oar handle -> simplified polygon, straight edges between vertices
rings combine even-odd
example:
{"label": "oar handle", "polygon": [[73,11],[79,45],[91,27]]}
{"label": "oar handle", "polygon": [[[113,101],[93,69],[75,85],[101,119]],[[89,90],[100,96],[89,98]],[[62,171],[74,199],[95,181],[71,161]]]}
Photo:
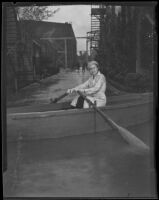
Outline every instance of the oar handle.
{"label": "oar handle", "polygon": [[51,98],[50,101],[50,103],[56,103],[57,102],[68,95],[67,91],[66,93],[65,93],[58,97],[54,99]]}
{"label": "oar handle", "polygon": [[87,98],[86,97],[82,92],[78,91],[76,92],[81,96],[95,109],[104,119],[107,123],[109,123],[110,126],[114,129],[119,129],[119,126],[113,121],[105,114],[100,110],[98,109],[94,103],[93,103]]}

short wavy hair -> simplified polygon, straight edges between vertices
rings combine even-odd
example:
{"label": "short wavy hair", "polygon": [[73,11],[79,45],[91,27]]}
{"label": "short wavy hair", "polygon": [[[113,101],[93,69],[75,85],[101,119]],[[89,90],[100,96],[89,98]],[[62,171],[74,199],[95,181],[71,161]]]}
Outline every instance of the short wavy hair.
{"label": "short wavy hair", "polygon": [[88,63],[87,68],[88,68],[92,65],[96,65],[99,70],[99,65],[97,61],[91,61],[89,62]]}

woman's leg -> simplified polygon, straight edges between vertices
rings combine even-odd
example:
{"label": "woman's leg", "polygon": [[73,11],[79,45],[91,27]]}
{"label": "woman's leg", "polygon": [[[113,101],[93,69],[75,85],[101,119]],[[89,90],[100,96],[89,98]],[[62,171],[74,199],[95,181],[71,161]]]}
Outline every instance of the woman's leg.
{"label": "woman's leg", "polygon": [[[90,108],[91,107],[87,101],[85,99],[84,104],[84,106],[82,107],[86,108]],[[87,99],[89,99],[93,104],[94,102],[94,98],[92,97],[88,97],[87,95]]]}
{"label": "woman's leg", "polygon": [[77,107],[71,105],[72,106],[69,108],[74,109]]}
{"label": "woman's leg", "polygon": [[71,105],[71,106],[76,107],[77,102],[79,95],[78,95],[72,100]]}
{"label": "woman's leg", "polygon": [[[106,104],[106,100],[98,100],[92,97],[87,96],[88,99],[93,103],[97,102],[96,103],[96,107],[104,107]],[[91,107],[87,101],[84,101],[84,108],[90,108]]]}
{"label": "woman's leg", "polygon": [[79,96],[77,101],[76,108],[83,108],[84,100],[84,98],[80,96]]}
{"label": "woman's leg", "polygon": [[75,97],[71,103],[71,108],[83,108],[84,101],[83,97],[82,97],[78,95],[78,96]]}

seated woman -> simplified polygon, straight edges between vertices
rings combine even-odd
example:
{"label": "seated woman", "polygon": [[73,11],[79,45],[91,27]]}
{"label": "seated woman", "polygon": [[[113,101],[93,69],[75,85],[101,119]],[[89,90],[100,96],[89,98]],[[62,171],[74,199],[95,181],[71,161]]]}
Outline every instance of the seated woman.
{"label": "seated woman", "polygon": [[[106,104],[106,97],[105,93],[106,89],[106,81],[105,77],[99,70],[99,66],[97,62],[96,61],[92,61],[88,63],[88,70],[91,76],[86,82],[74,88],[70,89],[68,89],[67,93],[71,94],[71,93],[79,91],[83,93],[92,103],[96,103],[97,108],[98,107],[105,106]],[[88,108],[90,107],[88,103],[81,96],[77,95],[73,100],[70,105],[74,108]]]}

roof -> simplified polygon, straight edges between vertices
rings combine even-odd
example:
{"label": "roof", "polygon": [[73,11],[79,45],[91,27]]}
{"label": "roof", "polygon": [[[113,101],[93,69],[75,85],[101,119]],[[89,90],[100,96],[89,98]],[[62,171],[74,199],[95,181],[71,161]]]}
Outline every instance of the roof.
{"label": "roof", "polygon": [[35,38],[43,38],[50,37],[48,38],[55,37],[75,37],[72,27],[72,25],[68,23],[59,23],[53,22],[41,21],[27,20],[23,20],[18,23],[23,24],[26,30],[27,31],[32,33],[32,37]]}

